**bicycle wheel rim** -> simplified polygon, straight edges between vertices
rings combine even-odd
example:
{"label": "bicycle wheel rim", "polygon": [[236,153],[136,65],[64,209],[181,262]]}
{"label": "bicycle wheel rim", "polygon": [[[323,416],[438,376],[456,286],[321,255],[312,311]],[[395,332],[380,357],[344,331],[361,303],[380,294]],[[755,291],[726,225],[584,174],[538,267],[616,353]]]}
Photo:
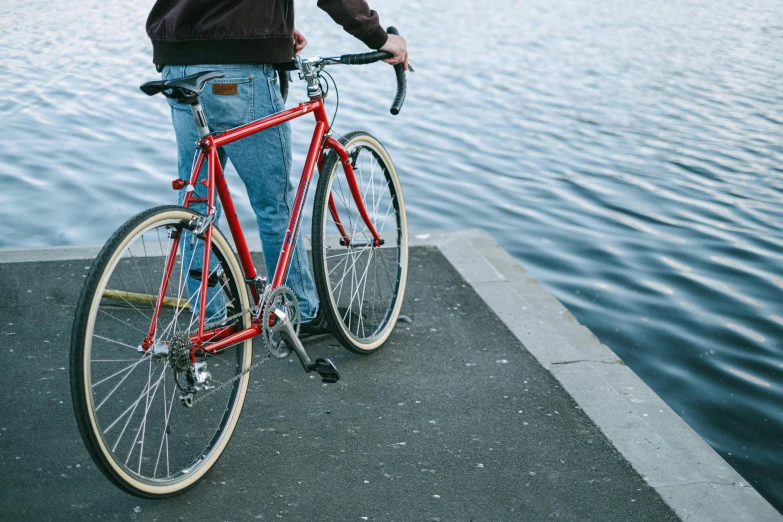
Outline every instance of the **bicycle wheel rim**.
{"label": "bicycle wheel rim", "polygon": [[[93,445],[98,451],[92,456],[114,481],[131,492],[145,496],[163,496],[181,491],[196,483],[221,455],[236,425],[247,387],[247,374],[235,380],[221,392],[193,405],[189,416],[182,414],[185,407],[178,402],[178,383],[172,382],[174,371],[168,359],[136,354],[130,350],[135,344],[124,340],[125,336],[139,340],[144,330],[130,318],[149,327],[150,321],[144,314],[139,303],[126,306],[130,294],[157,295],[153,282],[154,264],[162,271],[164,263],[153,254],[140,260],[137,255],[153,247],[143,242],[139,251],[139,240],[152,231],[174,226],[195,216],[193,212],[182,209],[152,215],[136,225],[105,259],[100,254],[95,263],[105,262],[91,299],[82,341],[83,396]],[[227,242],[217,229],[213,229],[212,253],[217,260],[216,267],[227,274],[222,286],[232,297],[237,309],[247,310],[248,304],[239,266]],[[209,369],[223,378],[234,377],[250,364],[251,348],[249,341],[231,346],[220,354],[220,362]],[[134,271],[141,283],[147,275],[148,283],[135,286],[125,280],[127,294],[119,298],[124,309],[105,314],[107,299],[107,290],[117,291],[112,276],[123,273],[117,268],[127,264],[126,277]],[[166,314],[175,316],[173,324],[184,315],[185,306],[181,299],[186,291],[182,281],[188,278],[182,274],[194,265],[181,262],[177,288],[171,298],[178,299],[174,312],[163,310],[158,328],[159,340],[165,342]],[[146,389],[142,387],[135,408],[132,404],[137,395],[131,393],[127,402],[111,400],[112,396],[139,384],[138,367],[147,372]],[[111,323],[115,336],[123,338],[105,342],[104,330]],[[170,251],[171,243],[167,241],[165,247],[160,241],[158,254]],[[119,365],[122,372],[113,377],[113,371],[102,367]],[[117,360],[103,357],[108,353],[123,353]],[[130,326],[118,331],[122,320],[130,321]],[[239,324],[246,325],[250,318],[240,315]],[[108,386],[111,391],[104,397],[98,392]],[[160,442],[147,447],[145,459],[145,440]],[[181,255],[183,248],[176,248],[176,255]],[[189,318],[189,330],[195,323]],[[177,332],[176,325],[169,332]]]}
{"label": "bicycle wheel rim", "polygon": [[[361,216],[352,197],[345,173],[336,160],[324,170],[328,174],[320,207],[320,232],[316,248],[322,273],[322,301],[326,300],[332,313],[333,327],[338,329],[339,337],[345,346],[354,351],[368,353],[378,349],[388,337],[395,324],[403,299],[407,269],[407,230],[401,188],[391,160],[382,145],[370,135],[360,133],[344,137],[344,145],[352,158],[356,182],[371,221],[384,242],[381,246],[374,245],[372,235]],[[347,247],[340,242],[342,238],[328,205],[327,194],[332,194],[332,200],[349,240]]]}

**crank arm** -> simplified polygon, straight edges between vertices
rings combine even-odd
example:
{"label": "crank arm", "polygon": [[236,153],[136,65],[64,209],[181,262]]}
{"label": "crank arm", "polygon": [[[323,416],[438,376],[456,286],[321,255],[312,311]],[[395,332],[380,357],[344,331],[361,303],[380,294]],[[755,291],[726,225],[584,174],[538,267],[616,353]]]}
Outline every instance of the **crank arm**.
{"label": "crank arm", "polygon": [[309,374],[312,370],[312,362],[297,335],[286,313],[282,310],[278,310],[273,311],[277,319],[277,324],[271,328],[272,332],[280,334],[286,344],[295,351],[305,371]]}
{"label": "crank arm", "polygon": [[322,377],[322,382],[327,383],[336,383],[339,379],[339,374],[333,364],[329,359],[319,358],[313,363],[298,337],[286,313],[282,310],[277,309],[273,312],[277,318],[277,323],[272,329],[273,332],[279,332],[284,342],[296,353],[305,372],[309,373],[314,371]]}

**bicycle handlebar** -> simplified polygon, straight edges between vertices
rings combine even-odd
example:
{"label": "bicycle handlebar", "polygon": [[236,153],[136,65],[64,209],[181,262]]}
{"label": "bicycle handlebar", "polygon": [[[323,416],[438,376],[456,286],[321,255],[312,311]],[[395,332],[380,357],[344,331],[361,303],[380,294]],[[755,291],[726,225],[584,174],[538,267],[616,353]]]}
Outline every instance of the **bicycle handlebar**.
{"label": "bicycle handlebar", "polygon": [[[392,57],[391,53],[384,51],[371,51],[373,52],[354,54],[348,54],[332,58],[323,58],[319,57],[309,63],[313,64],[320,70],[323,66],[333,64],[360,65],[364,65],[377,62]],[[392,115],[398,115],[404,102],[407,88],[406,83],[406,76],[403,63],[399,63],[394,65],[397,82],[397,91],[393,102],[390,111]],[[282,72],[299,70],[299,61],[294,61],[274,65],[277,70]],[[398,29],[389,26],[386,33],[399,35]],[[308,62],[305,59],[301,62]]]}
{"label": "bicycle handlebar", "polygon": [[[340,63],[351,65],[363,65],[377,62],[392,57],[391,53],[384,51],[375,51],[366,53],[342,55],[339,59]],[[394,65],[397,82],[397,91],[393,102],[390,111],[393,116],[399,114],[405,99],[407,86],[406,85],[406,77],[403,63],[399,63]],[[389,27],[387,33],[395,35],[399,35],[399,31],[394,27]]]}
{"label": "bicycle handlebar", "polygon": [[364,65],[377,62],[392,57],[391,53],[384,51],[375,51],[371,52],[356,54],[349,54],[340,56],[339,60],[341,64],[352,65]]}

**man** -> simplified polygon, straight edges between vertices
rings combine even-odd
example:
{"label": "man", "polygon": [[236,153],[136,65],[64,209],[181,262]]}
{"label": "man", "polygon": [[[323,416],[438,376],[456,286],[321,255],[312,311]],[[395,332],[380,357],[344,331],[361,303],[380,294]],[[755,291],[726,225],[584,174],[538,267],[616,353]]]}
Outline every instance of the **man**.
{"label": "man", "polygon": [[[287,62],[303,50],[307,42],[303,35],[294,29],[294,0],[156,0],[145,26],[153,46],[153,60],[167,81],[207,70],[222,70],[226,77],[209,82],[200,98],[211,131],[219,131],[235,127],[282,110],[283,105],[273,64]],[[274,272],[285,234],[293,200],[293,187],[288,179],[292,159],[290,126],[286,123],[225,146],[218,154],[222,165],[229,158],[246,186],[250,202],[257,219],[268,275]],[[387,51],[394,56],[384,61],[391,64],[403,63],[407,70],[406,40],[399,36],[387,34],[380,24],[377,13],[369,8],[365,0],[318,0],[318,5],[349,33],[371,48]],[[323,314],[320,310],[304,247],[300,239],[294,249],[286,281],[299,299],[303,334],[314,334],[328,331]],[[180,179],[189,179],[197,132],[189,107],[169,99],[178,148],[178,169]],[[213,303],[207,313],[207,322],[220,318],[226,308]],[[193,297],[198,287],[196,279],[188,281],[189,294]],[[195,194],[205,196],[206,188],[198,182]],[[197,211],[207,213],[203,203],[191,206]],[[206,164],[199,175],[206,176]]]}

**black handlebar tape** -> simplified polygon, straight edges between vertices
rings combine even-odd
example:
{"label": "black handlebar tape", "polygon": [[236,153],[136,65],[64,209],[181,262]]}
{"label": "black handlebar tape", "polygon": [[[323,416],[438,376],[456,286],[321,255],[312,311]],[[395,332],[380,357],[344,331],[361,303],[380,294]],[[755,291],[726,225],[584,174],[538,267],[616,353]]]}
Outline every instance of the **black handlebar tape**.
{"label": "black handlebar tape", "polygon": [[[397,92],[390,110],[391,115],[398,115],[404,102],[406,94],[406,76],[403,63],[399,63],[394,65],[397,82]],[[387,33],[396,35],[400,35],[395,27],[389,27]]]}
{"label": "black handlebar tape", "polygon": [[364,65],[374,63],[392,57],[392,54],[385,51],[375,51],[366,53],[342,55],[340,59],[341,64],[356,65]]}

